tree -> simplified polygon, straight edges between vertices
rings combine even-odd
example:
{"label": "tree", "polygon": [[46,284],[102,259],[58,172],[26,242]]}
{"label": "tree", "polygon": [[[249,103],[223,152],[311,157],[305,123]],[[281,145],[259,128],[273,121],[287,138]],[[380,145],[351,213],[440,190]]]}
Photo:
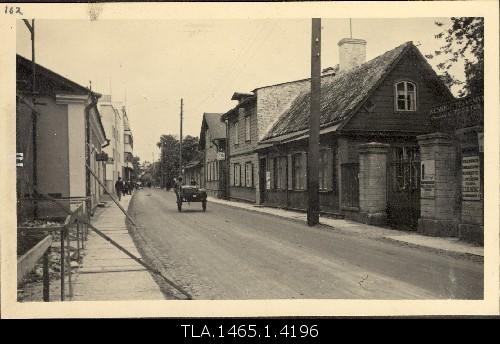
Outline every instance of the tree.
{"label": "tree", "polygon": [[[157,145],[161,149],[160,166],[155,169],[155,176],[152,178],[161,180],[160,176],[163,174],[164,180],[163,182],[166,187],[171,187],[173,183],[173,179],[177,177],[180,173],[179,160],[179,141],[176,136],[168,134],[170,135],[162,135]],[[201,152],[198,151],[198,147],[199,141],[198,137],[188,135],[184,137],[182,147],[182,153],[183,167],[188,162],[192,160],[201,158]]]}
{"label": "tree", "polygon": [[[443,72],[443,79],[449,87],[456,85],[463,85],[459,92],[460,97],[470,94],[483,94],[484,86],[484,18],[480,17],[452,17],[450,26],[446,27],[442,22],[434,22],[438,27],[442,27],[445,29],[434,37],[444,42],[444,44],[432,54],[425,55],[430,59],[440,56],[445,59],[437,64],[437,68]],[[465,81],[459,80],[449,73],[450,68],[460,60],[464,60],[464,67]]]}
{"label": "tree", "polygon": [[133,180],[138,180],[141,172],[140,159],[138,156],[134,156],[132,160],[133,170],[132,174],[133,176]]}

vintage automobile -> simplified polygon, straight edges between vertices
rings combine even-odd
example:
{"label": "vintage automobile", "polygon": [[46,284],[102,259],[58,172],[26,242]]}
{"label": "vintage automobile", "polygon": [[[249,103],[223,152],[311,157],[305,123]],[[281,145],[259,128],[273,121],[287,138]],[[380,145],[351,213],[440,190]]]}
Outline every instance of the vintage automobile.
{"label": "vintage automobile", "polygon": [[205,213],[207,204],[207,196],[206,191],[202,188],[197,187],[199,186],[187,185],[183,185],[180,189],[180,195],[177,201],[177,207],[179,212],[183,211],[182,210],[182,202],[202,202],[202,209]]}

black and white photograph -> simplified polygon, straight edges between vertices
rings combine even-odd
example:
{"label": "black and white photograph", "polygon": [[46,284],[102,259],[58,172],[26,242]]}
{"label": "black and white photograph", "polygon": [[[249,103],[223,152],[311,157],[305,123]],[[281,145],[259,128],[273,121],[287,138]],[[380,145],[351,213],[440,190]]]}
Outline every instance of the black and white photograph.
{"label": "black and white photograph", "polygon": [[[245,17],[229,4],[212,4],[209,11],[190,16],[189,9],[177,3],[178,17],[167,4],[149,7],[153,14],[127,16],[126,4],[80,4],[65,15],[53,15],[59,5],[46,3],[39,15],[20,3],[0,9],[10,22],[11,49],[2,50],[0,62],[8,61],[12,87],[1,115],[8,120],[5,158],[10,170],[2,178],[10,195],[3,201],[11,219],[4,222],[2,246],[2,302],[13,308],[1,317],[36,317],[60,306],[68,316],[91,317],[93,301],[109,302],[126,301],[144,316],[187,314],[207,316],[225,314],[225,301],[235,301],[226,314],[245,315],[244,307],[257,307],[248,314],[298,315],[309,304],[308,315],[365,314],[362,303],[389,308],[371,314],[391,315],[399,307],[408,314],[498,314],[498,100],[498,10],[489,2],[478,2],[477,11],[469,11],[465,2],[441,12],[438,4],[421,4],[406,12],[400,4],[371,7],[320,5],[289,14],[283,4],[245,4],[248,13]],[[201,301],[214,302],[204,311]],[[133,316],[122,309],[120,316]]]}

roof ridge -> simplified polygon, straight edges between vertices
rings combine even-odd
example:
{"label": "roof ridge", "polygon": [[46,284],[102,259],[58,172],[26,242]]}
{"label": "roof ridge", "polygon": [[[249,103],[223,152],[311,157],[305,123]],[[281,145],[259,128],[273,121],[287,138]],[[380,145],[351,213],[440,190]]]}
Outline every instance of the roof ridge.
{"label": "roof ridge", "polygon": [[[42,71],[43,71],[56,77],[62,79],[62,81],[70,84],[70,86],[81,89],[99,96],[101,96],[101,94],[96,92],[90,91],[87,87],[83,86],[76,82],[54,71],[35,62],[36,67]],[[23,62],[28,64],[32,64],[32,61],[21,55],[16,53],[16,57],[20,59]]]}
{"label": "roof ridge", "polygon": [[[412,41],[407,41],[390,50],[383,53],[362,64],[347,71],[342,72],[336,75],[332,78],[321,85],[321,89],[327,91],[332,87],[339,85],[360,74],[364,75],[363,71],[372,68],[376,68],[378,63],[390,57],[388,61],[381,66],[381,70],[377,72],[379,75],[377,80],[369,80],[372,75],[367,75],[366,79],[371,82],[370,87],[359,95],[362,97],[352,97],[356,103],[347,105],[342,111],[346,112],[339,117],[329,121],[326,123],[337,123],[348,118],[351,111],[357,107],[355,106],[364,99],[371,89],[377,85],[377,81],[384,78],[391,69],[395,61],[407,51],[408,47],[413,46]],[[303,124],[296,124],[298,127],[288,132],[287,131],[273,135],[273,133],[288,116],[292,110],[301,111],[305,103],[309,104],[310,94],[310,90],[305,90],[296,96],[288,108],[280,114],[277,119],[266,133],[262,140],[273,138],[296,131],[304,130]],[[323,110],[324,93],[323,91],[321,95]],[[326,124],[320,121],[320,125]],[[286,123],[287,126],[291,123]],[[292,117],[288,122],[293,119]]]}

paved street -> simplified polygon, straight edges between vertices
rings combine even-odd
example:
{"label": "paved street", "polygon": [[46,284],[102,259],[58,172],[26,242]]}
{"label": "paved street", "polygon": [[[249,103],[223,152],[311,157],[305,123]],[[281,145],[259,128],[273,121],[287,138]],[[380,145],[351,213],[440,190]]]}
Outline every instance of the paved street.
{"label": "paved street", "polygon": [[310,228],[302,223],[219,204],[209,203],[206,214],[202,212],[200,203],[185,204],[182,213],[177,212],[174,192],[146,188],[136,192],[128,208],[138,226],[139,248],[150,262],[160,266],[165,274],[192,294],[194,299],[260,299],[323,298],[374,299],[481,299],[483,294],[483,264],[464,258],[458,258],[361,236],[339,233],[328,227]]}

